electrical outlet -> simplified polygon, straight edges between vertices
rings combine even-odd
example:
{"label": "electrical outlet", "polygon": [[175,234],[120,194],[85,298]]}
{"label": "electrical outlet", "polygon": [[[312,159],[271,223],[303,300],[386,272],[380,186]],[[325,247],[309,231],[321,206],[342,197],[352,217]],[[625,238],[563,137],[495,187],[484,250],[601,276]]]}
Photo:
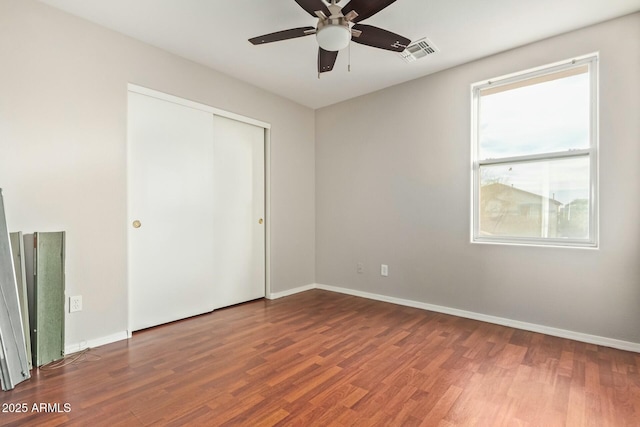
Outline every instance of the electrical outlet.
{"label": "electrical outlet", "polygon": [[357,273],[359,274],[363,274],[364,272],[364,264],[362,262],[358,262],[357,265]]}
{"label": "electrical outlet", "polygon": [[78,295],[79,296],[71,296],[69,299],[69,312],[71,313],[75,312],[82,311],[82,296]]}
{"label": "electrical outlet", "polygon": [[387,277],[389,273],[388,270],[388,265],[382,264],[381,267],[381,276]]}

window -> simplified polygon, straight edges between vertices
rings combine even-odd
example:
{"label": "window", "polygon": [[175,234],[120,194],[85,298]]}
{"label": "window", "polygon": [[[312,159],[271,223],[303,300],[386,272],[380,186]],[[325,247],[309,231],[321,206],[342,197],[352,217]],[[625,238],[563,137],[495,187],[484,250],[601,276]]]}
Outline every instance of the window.
{"label": "window", "polygon": [[597,246],[597,54],[575,60],[472,85],[472,112],[473,191],[472,242],[512,243],[565,246]]}

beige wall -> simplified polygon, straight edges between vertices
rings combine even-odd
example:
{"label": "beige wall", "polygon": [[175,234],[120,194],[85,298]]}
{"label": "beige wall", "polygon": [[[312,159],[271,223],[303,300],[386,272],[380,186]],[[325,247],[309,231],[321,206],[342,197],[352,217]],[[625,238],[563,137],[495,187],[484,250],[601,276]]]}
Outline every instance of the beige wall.
{"label": "beige wall", "polygon": [[[48,7],[32,0],[0,0],[0,185],[4,190],[10,229],[27,231],[67,230],[67,295],[83,294],[84,311],[67,315],[67,345],[119,334],[127,328],[126,237],[126,84],[134,83],[268,122],[272,125],[271,178],[272,292],[284,291],[316,282],[640,343],[640,227],[636,218],[640,208],[640,119],[640,56],[640,13],[540,42],[317,111],[313,111],[211,70]],[[469,84],[476,81],[596,51],[601,53],[600,249],[594,250],[469,244],[470,178]],[[390,277],[380,277],[380,263],[390,264]],[[356,262],[365,263],[365,274],[356,274]]]}
{"label": "beige wall", "polygon": [[37,231],[67,230],[67,295],[83,294],[84,311],[67,315],[67,345],[116,335],[127,329],[126,178],[126,153],[127,83],[132,83],[172,94],[271,123],[271,253],[272,291],[276,292],[313,283],[315,274],[314,139],[314,114],[311,110],[247,84],[31,0],[0,0],[0,185],[4,193],[10,230]]}
{"label": "beige wall", "polygon": [[[316,283],[438,305],[582,333],[640,343],[640,166],[640,14],[633,15],[549,39],[316,111]],[[470,244],[470,83],[582,55],[600,51],[600,246],[598,250]],[[380,277],[381,263],[389,264],[389,278]],[[356,274],[356,262],[365,263],[365,274]]]}

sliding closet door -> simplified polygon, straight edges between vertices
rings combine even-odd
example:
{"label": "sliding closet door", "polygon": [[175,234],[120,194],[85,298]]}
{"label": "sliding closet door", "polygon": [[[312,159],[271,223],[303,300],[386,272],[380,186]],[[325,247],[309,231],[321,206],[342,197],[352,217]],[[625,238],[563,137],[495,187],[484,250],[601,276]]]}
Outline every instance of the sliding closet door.
{"label": "sliding closet door", "polygon": [[130,328],[137,330],[188,317],[265,296],[265,128],[215,114],[206,107],[170,97],[166,99],[129,91],[129,133],[128,137],[129,181],[129,258]]}
{"label": "sliding closet door", "polygon": [[129,252],[130,324],[133,331],[210,311],[214,308],[215,293],[214,280],[214,220],[213,123],[212,114],[148,96],[129,92]]}
{"label": "sliding closet door", "polygon": [[214,256],[216,295],[215,302],[217,307],[223,307],[265,296],[265,198],[264,161],[265,157],[264,128],[219,116],[214,116],[214,188]]}

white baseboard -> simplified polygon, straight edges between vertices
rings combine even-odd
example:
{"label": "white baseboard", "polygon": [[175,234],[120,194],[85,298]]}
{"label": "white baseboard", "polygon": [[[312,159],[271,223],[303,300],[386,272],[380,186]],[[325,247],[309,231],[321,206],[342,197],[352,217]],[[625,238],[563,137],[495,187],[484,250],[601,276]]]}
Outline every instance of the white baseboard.
{"label": "white baseboard", "polygon": [[631,342],[572,331],[530,323],[473,312],[448,307],[392,297],[383,295],[360,291],[328,285],[316,284],[314,288],[339,293],[416,308],[442,313],[500,325],[578,341],[608,347],[640,353],[640,343]]}
{"label": "white baseboard", "polygon": [[65,355],[72,354],[84,350],[88,348],[93,348],[130,338],[131,334],[127,331],[124,331],[114,334],[108,336],[73,344],[69,344],[65,346]]}
{"label": "white baseboard", "polygon": [[291,289],[279,292],[272,292],[265,297],[272,300],[288,296],[309,290],[316,289],[317,285],[314,284],[307,285]]}
{"label": "white baseboard", "polygon": [[[271,293],[265,296],[269,299],[277,299],[314,289],[318,289],[401,305],[476,320],[539,333],[612,348],[640,353],[640,343],[637,343],[556,328],[525,322],[463,310],[421,302],[328,285],[318,284],[311,284],[279,292]],[[131,332],[124,331],[104,337],[75,344],[65,345],[65,354],[71,354],[88,348],[92,348],[131,338]]]}

